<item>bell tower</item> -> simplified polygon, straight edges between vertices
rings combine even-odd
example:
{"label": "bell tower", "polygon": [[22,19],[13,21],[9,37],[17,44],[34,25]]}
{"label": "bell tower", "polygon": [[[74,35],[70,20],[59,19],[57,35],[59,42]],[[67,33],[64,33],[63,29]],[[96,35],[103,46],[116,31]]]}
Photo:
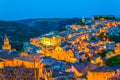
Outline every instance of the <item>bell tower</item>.
{"label": "bell tower", "polygon": [[4,41],[4,45],[2,47],[3,50],[9,50],[10,52],[11,48],[11,45],[10,45],[8,37],[5,35]]}

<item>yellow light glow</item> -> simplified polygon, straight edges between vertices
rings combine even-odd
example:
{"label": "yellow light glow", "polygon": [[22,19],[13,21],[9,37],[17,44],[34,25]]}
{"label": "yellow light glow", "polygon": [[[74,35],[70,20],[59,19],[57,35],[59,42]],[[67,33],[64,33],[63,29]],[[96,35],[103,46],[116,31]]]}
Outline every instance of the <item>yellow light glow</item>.
{"label": "yellow light glow", "polygon": [[46,42],[47,45],[51,45],[51,42]]}

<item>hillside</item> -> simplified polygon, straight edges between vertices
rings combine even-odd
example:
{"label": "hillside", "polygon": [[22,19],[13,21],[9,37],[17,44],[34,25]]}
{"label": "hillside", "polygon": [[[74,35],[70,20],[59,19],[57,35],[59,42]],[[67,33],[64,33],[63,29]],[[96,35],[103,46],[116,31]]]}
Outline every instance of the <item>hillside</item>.
{"label": "hillside", "polygon": [[2,44],[4,39],[4,35],[6,34],[10,40],[10,42],[13,46],[11,47],[13,47],[24,41],[28,41],[30,39],[28,38],[35,37],[39,36],[40,33],[38,33],[40,32],[35,29],[29,26],[21,24],[15,22],[1,21],[0,22],[0,47]]}
{"label": "hillside", "polygon": [[3,42],[4,37],[5,33],[9,38],[13,48],[17,46],[21,46],[22,42],[26,41],[30,41],[28,40],[33,37],[37,37],[41,35],[42,34],[49,33],[47,32],[54,31],[61,31],[66,25],[73,24],[77,23],[79,20],[78,18],[72,18],[68,19],[62,18],[43,18],[39,19],[30,19],[15,21],[0,21],[0,49]]}
{"label": "hillside", "polygon": [[80,19],[78,18],[41,18],[39,19],[28,19],[24,20],[16,21],[17,23],[24,24],[30,26],[31,26],[38,29],[40,31],[44,31],[42,30],[46,31],[45,30],[48,32],[49,31],[57,31],[55,30],[60,31],[67,25],[74,24],[78,22]]}
{"label": "hillside", "polygon": [[0,21],[0,39],[3,39],[5,34],[11,39],[9,40],[14,40],[12,41],[17,40],[21,41],[28,40],[29,37],[30,39],[30,35],[32,37],[38,36],[39,32],[37,32],[37,30],[32,27],[25,25],[14,22],[2,21]]}

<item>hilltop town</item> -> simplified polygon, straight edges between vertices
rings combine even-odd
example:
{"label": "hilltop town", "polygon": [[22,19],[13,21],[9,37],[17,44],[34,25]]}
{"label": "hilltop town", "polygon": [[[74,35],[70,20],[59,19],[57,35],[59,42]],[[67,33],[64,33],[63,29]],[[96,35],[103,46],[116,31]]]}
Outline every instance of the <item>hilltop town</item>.
{"label": "hilltop town", "polygon": [[0,50],[0,80],[9,80],[7,79],[14,80],[120,80],[120,28],[120,21],[116,20],[115,16],[109,15],[111,16],[92,16],[90,19],[82,18],[78,23],[70,25],[65,26],[65,28],[61,31],[52,31],[37,37],[31,37],[29,41],[23,42],[23,51],[19,51],[15,49],[13,49],[11,44],[10,43],[6,33],[3,43],[2,50]]}

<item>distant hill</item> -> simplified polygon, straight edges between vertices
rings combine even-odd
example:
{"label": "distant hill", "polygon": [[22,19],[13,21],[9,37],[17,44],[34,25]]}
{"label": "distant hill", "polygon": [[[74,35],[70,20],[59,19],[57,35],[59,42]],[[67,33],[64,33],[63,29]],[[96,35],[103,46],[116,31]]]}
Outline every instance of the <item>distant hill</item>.
{"label": "distant hill", "polygon": [[73,24],[77,23],[80,19],[76,18],[66,18],[68,19],[64,18],[42,18],[38,19],[30,19],[15,21],[0,21],[0,47],[3,41],[5,33],[9,38],[12,41],[10,41],[12,44],[14,48],[16,44],[17,45],[21,43],[19,42],[28,41],[29,41],[29,38],[41,36],[39,35],[47,33],[51,31],[60,31],[67,25]]}
{"label": "distant hill", "polygon": [[17,40],[21,41],[28,40],[28,38],[38,36],[39,32],[34,28],[30,26],[22,24],[21,24],[14,22],[4,21],[0,21],[0,39],[3,39],[5,34],[10,38],[10,40],[16,41]]}
{"label": "distant hill", "polygon": [[47,31],[45,32],[52,31],[57,31],[55,30],[60,31],[67,25],[71,25],[72,24],[79,23],[77,22],[81,19],[77,18],[41,18],[39,19],[29,19],[17,21],[17,23],[24,24],[30,26],[31,26],[38,29],[40,31]]}

